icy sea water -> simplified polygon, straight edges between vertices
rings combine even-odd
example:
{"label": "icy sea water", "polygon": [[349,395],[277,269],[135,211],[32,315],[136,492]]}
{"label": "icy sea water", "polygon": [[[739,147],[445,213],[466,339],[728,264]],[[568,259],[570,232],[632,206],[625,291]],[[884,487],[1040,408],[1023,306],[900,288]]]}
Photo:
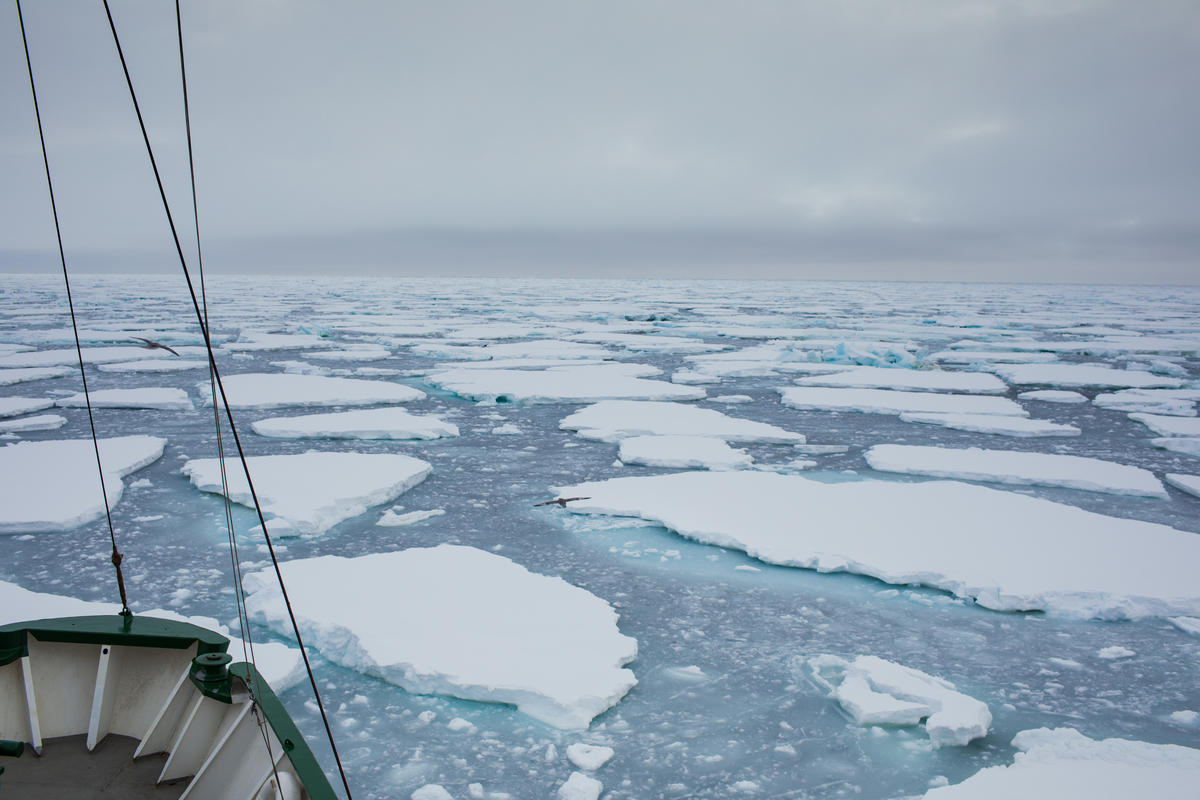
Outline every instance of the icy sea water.
{"label": "icy sea water", "polygon": [[[562,732],[500,705],[413,694],[313,656],[356,798],[405,798],[425,783],[440,783],[456,798],[501,792],[515,798],[551,798],[574,770],[565,748],[576,741],[612,746],[616,756],[595,773],[607,798],[901,798],[1012,760],[1014,733],[1036,727],[1073,727],[1093,738],[1116,737],[1200,747],[1200,728],[1171,719],[1172,711],[1200,710],[1200,639],[1161,619],[1115,622],[989,611],[942,592],[864,578],[769,566],[738,552],[696,543],[639,520],[592,517],[532,505],[552,497],[553,487],[619,476],[661,474],[665,469],[619,465],[614,444],[585,440],[557,425],[583,403],[477,403],[434,388],[425,378],[443,359],[414,353],[415,345],[507,343],[610,332],[681,336],[742,351],[784,339],[809,359],[922,367],[929,354],[952,347],[1005,349],[1007,342],[1092,343],[1061,355],[1062,362],[1151,366],[1196,386],[1200,371],[1200,290],[1175,288],[837,283],[209,279],[212,325],[219,342],[257,331],[316,334],[333,343],[383,345],[391,355],[371,361],[317,359],[310,347],[218,352],[223,374],[283,371],[282,362],[302,362],[319,371],[407,383],[429,394],[404,408],[456,423],[462,436],[428,441],[286,440],[256,436],[251,421],[340,408],[285,408],[236,413],[249,455],[331,450],[412,454],[433,464],[431,477],[396,501],[404,510],[444,509],[446,513],[405,528],[375,526],[386,505],[346,521],[315,538],[279,538],[281,557],[353,556],[449,542],[495,551],[536,572],[563,577],[614,604],[622,632],[638,640],[637,687],[583,732]],[[179,470],[184,459],[216,455],[211,410],[199,406],[200,370],[158,373],[107,371],[89,365],[90,389],[168,386],[186,389],[197,411],[97,410],[100,436],[148,433],[169,439],[164,458],[131,476],[113,515],[133,605],[215,616],[236,628],[221,500],[193,488]],[[883,443],[1022,449],[1096,457],[1164,473],[1200,473],[1200,459],[1152,447],[1147,427],[1092,403],[1021,402],[1033,417],[1079,426],[1081,436],[1020,439],[903,422],[893,415],[798,410],[781,405],[779,390],[804,372],[725,376],[703,386],[710,396],[748,394],[750,403],[702,405],[806,434],[811,444],[848,445],[843,454],[806,455],[785,444],[745,444],[757,465],[789,470],[798,458],[818,462],[804,473],[824,480],[920,480],[871,472],[862,450]],[[951,680],[959,690],[987,703],[995,717],[990,735],[965,747],[932,748],[922,728],[859,727],[804,673],[803,660],[819,654],[875,655]],[[72,279],[85,346],[129,345],[133,334],[177,345],[200,342],[181,279],[83,276]],[[103,520],[68,531],[6,535],[0,577],[26,588],[96,600],[115,600]],[[11,343],[51,349],[73,347],[62,284],[50,278],[9,276],[0,285],[0,350]],[[1171,488],[1168,501],[1063,489],[1006,487],[1106,514],[1156,522],[1200,534],[1200,499]],[[281,696],[328,770],[333,765],[307,685]],[[0,397],[56,397],[80,391],[79,375],[0,386]],[[683,354],[634,351],[612,344],[615,359],[661,368],[661,379],[694,366]],[[88,436],[85,410],[65,407],[66,427],[6,439],[34,441]],[[265,565],[248,510],[236,513],[243,558],[251,568]],[[1099,651],[1117,645],[1135,653],[1127,658],[1101,659]],[[354,374],[358,367],[396,371],[391,375]]]}

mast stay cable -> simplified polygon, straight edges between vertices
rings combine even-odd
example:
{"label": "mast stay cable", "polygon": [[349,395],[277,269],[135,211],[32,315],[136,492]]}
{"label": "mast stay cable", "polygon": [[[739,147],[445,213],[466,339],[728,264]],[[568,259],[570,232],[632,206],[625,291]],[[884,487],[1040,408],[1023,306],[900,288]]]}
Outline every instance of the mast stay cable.
{"label": "mast stay cable", "polygon": [[[102,1],[150,162],[195,313],[205,342],[211,373],[215,380],[239,457],[288,614],[325,729],[347,798],[351,798],[350,788],[337,749],[331,727],[287,592],[279,562],[269,535],[265,518],[250,473],[245,454],[215,358],[210,335],[187,265],[187,261],[148,134],[129,70],[119,39],[108,0]],[[215,395],[212,399],[214,405],[218,402]]]}
{"label": "mast stay cable", "polygon": [[76,317],[67,269],[64,248],[52,181],[29,49],[20,0],[16,0],[16,4],[39,137],[63,276],[71,319],[75,345],[80,371],[91,434],[112,549],[111,560],[115,568],[121,605],[121,615],[128,621],[132,615],[128,605],[121,565],[124,556],[118,551],[110,506],[108,500],[94,416],[90,398]]}

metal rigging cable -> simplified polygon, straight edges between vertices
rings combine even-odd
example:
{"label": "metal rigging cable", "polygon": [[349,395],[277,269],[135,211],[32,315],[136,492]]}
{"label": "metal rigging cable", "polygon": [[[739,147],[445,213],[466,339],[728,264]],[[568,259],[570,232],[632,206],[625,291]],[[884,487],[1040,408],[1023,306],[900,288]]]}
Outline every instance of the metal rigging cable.
{"label": "metal rigging cable", "polygon": [[76,319],[60,226],[37,95],[36,88],[20,0],[16,0],[16,5],[30,84],[50,201],[66,291],[91,434],[112,549],[111,560],[115,569],[122,609],[120,613],[128,620],[131,616],[128,604],[121,566],[124,557],[118,550],[105,483],[100,451]]}

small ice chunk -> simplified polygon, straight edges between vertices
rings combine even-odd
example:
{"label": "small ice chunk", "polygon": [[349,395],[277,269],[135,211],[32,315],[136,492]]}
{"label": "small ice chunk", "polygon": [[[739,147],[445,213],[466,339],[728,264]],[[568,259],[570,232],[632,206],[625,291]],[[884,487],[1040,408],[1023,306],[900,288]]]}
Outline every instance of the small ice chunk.
{"label": "small ice chunk", "polygon": [[557,795],[560,800],[597,800],[603,789],[603,783],[580,772],[573,772],[565,783],[559,787]]}
{"label": "small ice chunk", "polygon": [[623,463],[660,467],[677,468],[738,469],[750,466],[754,459],[743,451],[732,448],[723,440],[698,436],[669,436],[636,436],[621,440],[619,450],[619,458]]}
{"label": "small ice chunk", "polygon": [[742,394],[732,394],[730,395],[720,395],[710,398],[710,402],[717,402],[727,404],[739,404],[752,403],[753,399],[751,396]]}
{"label": "small ice chunk", "polygon": [[1102,648],[1096,655],[1101,659],[1112,660],[1122,659],[1135,656],[1136,652],[1122,646],[1115,645]]}
{"label": "small ice chunk", "polygon": [[1200,712],[1192,710],[1182,710],[1173,712],[1168,716],[1171,721],[1178,724],[1192,726],[1200,722]]}
{"label": "small ice chunk", "polygon": [[590,745],[582,743],[576,743],[568,746],[566,751],[567,757],[575,766],[582,770],[589,771],[594,771],[600,768],[614,756],[614,751],[611,747],[596,745]]}
{"label": "small ice chunk", "polygon": [[1030,390],[1017,394],[1018,399],[1024,400],[1069,404],[1088,403],[1088,397],[1076,391],[1066,390]]}
{"label": "small ice chunk", "polygon": [[411,800],[453,800],[453,796],[440,784],[426,784],[412,792],[410,796]]}
{"label": "small ice chunk", "polygon": [[505,423],[492,428],[490,432],[494,435],[521,435],[522,431],[520,427],[512,423]]}
{"label": "small ice chunk", "polygon": [[446,514],[445,509],[420,510],[401,514],[392,509],[387,510],[376,523],[377,526],[390,527],[400,527],[412,525],[431,518]]}
{"label": "small ice chunk", "polygon": [[1167,492],[1153,473],[1140,468],[1087,457],[1045,453],[974,448],[956,449],[931,446],[885,444],[872,447],[864,454],[868,464],[875,470],[955,479],[993,481],[1011,484],[1047,485],[1118,494],[1167,498]]}

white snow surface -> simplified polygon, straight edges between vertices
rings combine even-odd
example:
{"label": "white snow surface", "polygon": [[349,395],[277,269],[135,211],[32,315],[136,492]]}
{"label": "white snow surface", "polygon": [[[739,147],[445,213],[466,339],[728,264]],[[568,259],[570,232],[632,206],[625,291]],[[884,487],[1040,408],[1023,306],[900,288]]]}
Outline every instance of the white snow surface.
{"label": "white snow surface", "polygon": [[599,781],[580,772],[573,772],[565,783],[558,788],[557,796],[561,800],[598,800],[603,789],[603,784]]}
{"label": "white snow surface", "polygon": [[909,483],[869,480],[827,483],[800,476],[753,471],[695,472],[659,476],[618,478],[557,488],[558,496],[585,496],[567,507],[572,512],[638,517],[659,523],[685,537],[743,551],[765,562],[830,572],[845,571],[868,575],[893,584],[920,584],[942,589],[996,610],[1046,610],[1079,617],[1116,618],[1198,614],[1200,589],[1194,578],[1200,568],[1200,537],[1159,524],[1107,516],[1038,498],[952,481]]}
{"label": "white snow surface", "polygon": [[1005,435],[1017,437],[1078,436],[1082,430],[1072,425],[1056,423],[1046,420],[1039,420],[1020,417],[988,414],[931,413],[903,412],[899,415],[901,421],[939,425],[944,427],[972,432]]}
{"label": "white snow surface", "polygon": [[630,437],[621,440],[618,456],[623,463],[672,468],[736,469],[749,467],[753,462],[752,457],[743,451],[732,448],[724,440],[702,436],[655,435]]}
{"label": "white snow surface", "polygon": [[1116,494],[1148,496],[1166,499],[1168,495],[1159,480],[1149,470],[1088,457],[1023,451],[974,448],[956,449],[931,446],[884,444],[871,447],[863,455],[874,470],[952,479],[991,481],[1010,484],[1055,486]]}
{"label": "white snow surface", "polygon": [[6,386],[30,381],[61,377],[69,374],[74,371],[69,367],[29,367],[24,368],[0,369],[0,386]]}
{"label": "white snow surface", "polygon": [[[393,500],[425,479],[433,469],[427,462],[406,455],[310,451],[300,454],[247,457],[247,463],[264,515],[281,523],[279,529],[307,536],[320,534],[342,521],[363,513],[370,508]],[[188,459],[181,471],[202,491],[222,493],[220,465],[217,459]],[[230,500],[253,508],[253,500],[239,459],[225,458]]]}
{"label": "white snow surface", "polygon": [[1052,798],[1056,800],[1096,800],[1100,798],[1153,798],[1157,800],[1195,800],[1200,782],[1200,749],[1168,744],[1158,744],[1122,739],[1092,740],[1073,728],[1042,729],[1020,731],[1011,742],[1019,751],[1011,765],[985,768],[961,783],[932,789],[923,796],[925,800],[1008,800],[1012,798]]}
{"label": "white snow surface", "polygon": [[146,387],[130,389],[105,389],[90,391],[89,398],[85,398],[83,392],[57,399],[54,403],[60,407],[85,407],[89,399],[93,408],[117,408],[192,411],[194,407],[186,392],[182,389],[167,387]]}
{"label": "white snow surface", "polygon": [[[92,439],[74,439],[16,443],[0,448],[0,518],[0,533],[68,530],[100,517],[105,514],[105,498],[101,491]],[[99,439],[100,459],[104,469],[104,483],[109,506],[115,506],[123,496],[124,486],[121,478],[161,458],[167,439],[137,435]]]}
{"label": "white snow surface", "polygon": [[286,417],[274,417],[252,422],[251,427],[259,435],[276,438],[307,438],[428,440],[459,435],[459,428],[436,417],[415,415],[398,406]]}
{"label": "white snow surface", "polygon": [[[376,380],[283,373],[244,373],[222,377],[225,390],[233,409],[259,409],[288,406],[319,405],[371,405],[408,402],[425,398],[425,393],[408,386]],[[206,405],[212,404],[210,383],[203,382],[196,385]]]}
{"label": "white snow surface", "polygon": [[601,745],[591,745],[583,743],[575,743],[568,746],[566,750],[567,758],[579,769],[587,771],[594,771],[600,768],[615,755],[613,748]]}
{"label": "white snow surface", "polygon": [[1166,389],[1126,389],[1114,392],[1097,394],[1092,401],[1096,406],[1111,410],[1151,414],[1190,417],[1197,416],[1196,402],[1200,397],[1200,391],[1194,390]]}
{"label": "white snow surface", "polygon": [[1180,379],[1156,375],[1147,372],[1115,369],[1103,365],[1056,363],[1052,364],[1028,364],[1008,366],[995,365],[990,368],[1010,384],[1021,385],[1041,385],[1069,387],[1135,388],[1178,387],[1184,383]]}
{"label": "white snow surface", "polygon": [[1075,391],[1067,390],[1031,390],[1022,392],[1017,395],[1018,399],[1036,401],[1069,404],[1085,403],[1089,401],[1087,396]]}
{"label": "white snow surface", "polygon": [[850,661],[830,654],[808,658],[807,662],[816,680],[828,688],[831,694],[859,725],[914,725],[924,720],[926,730],[935,746],[952,745],[962,746],[987,735],[993,718],[986,704],[957,691],[951,682],[875,656],[859,656]]}
{"label": "white snow surface", "polygon": [[7,433],[57,429],[68,423],[66,418],[56,414],[47,414],[0,421],[0,433]]}
{"label": "white snow surface", "polygon": [[1175,473],[1168,473],[1164,476],[1167,483],[1183,491],[1198,497],[1200,497],[1200,476]]}
{"label": "white snow surface", "polygon": [[[30,591],[13,583],[0,580],[0,625],[42,619],[71,616],[116,615],[121,611],[121,604],[81,600],[73,597]],[[298,684],[307,677],[299,650],[282,643],[255,641],[254,646],[254,664],[272,689],[278,693]],[[228,628],[212,618],[203,616],[186,616],[170,610],[157,608],[148,610],[135,610],[135,616],[167,619],[189,623],[218,633],[230,640],[228,651],[235,661],[243,661],[243,640],[231,634]]]}
{"label": "white snow surface", "polygon": [[789,387],[780,389],[783,404],[801,410],[857,411],[867,413],[898,414],[906,412],[925,413],[962,413],[1010,416],[1027,416],[1028,412],[1015,402],[1003,397],[876,389],[818,387]]}
{"label": "white snow surface", "polygon": [[[350,558],[328,556],[284,562],[282,569],[304,638],[333,661],[419,693],[439,693],[467,699],[512,704],[533,718],[560,729],[585,729],[595,716],[618,702],[637,681],[625,665],[637,656],[637,641],[618,632],[616,613],[607,602],[559,578],[533,573],[507,558],[471,547],[440,545]],[[249,614],[285,634],[290,627],[272,570],[245,576]],[[354,591],[328,592],[328,586],[354,587]]]}
{"label": "white snow surface", "polygon": [[1004,394],[1008,387],[994,375],[982,372],[969,372],[934,370],[920,370],[871,366],[860,366],[846,371],[798,378],[795,383],[802,386],[818,386],[848,388],[877,388],[919,391],[957,392],[971,394]]}
{"label": "white snow surface", "polygon": [[743,442],[781,442],[803,444],[806,436],[770,424],[729,416],[715,409],[669,402],[617,400],[599,402],[579,410],[560,421],[559,428],[566,430],[575,430],[583,438],[614,442],[633,436],[696,436]]}
{"label": "white snow surface", "polygon": [[1200,417],[1189,417],[1171,416],[1142,413],[1129,413],[1129,418],[1145,425],[1160,436],[1200,437]]}
{"label": "white snow surface", "polygon": [[566,401],[579,402],[593,402],[608,399],[685,400],[703,399],[706,395],[705,390],[629,375],[624,364],[596,364],[598,365],[553,367],[541,370],[497,369],[453,369],[434,373],[427,378],[434,385],[465,398],[480,401],[543,403]]}
{"label": "white snow surface", "polygon": [[54,406],[54,401],[50,399],[15,397],[0,397],[0,418],[11,417],[47,409]]}
{"label": "white snow surface", "polygon": [[1200,457],[1200,437],[1162,437],[1149,440],[1152,445],[1159,448],[1192,456]]}

